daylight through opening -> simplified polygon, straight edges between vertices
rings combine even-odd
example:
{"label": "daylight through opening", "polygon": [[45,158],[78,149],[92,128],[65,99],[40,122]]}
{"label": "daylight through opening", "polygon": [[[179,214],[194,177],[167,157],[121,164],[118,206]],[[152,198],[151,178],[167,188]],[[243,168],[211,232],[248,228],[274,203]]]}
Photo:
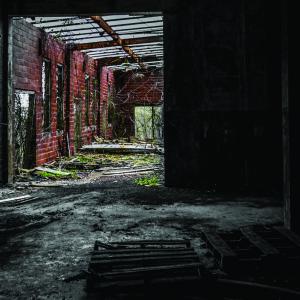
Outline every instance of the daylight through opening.
{"label": "daylight through opening", "polygon": [[[160,12],[93,16],[56,16],[12,17],[13,63],[13,90],[15,90],[15,130],[19,133],[15,138],[15,169],[16,179],[32,181],[66,180],[78,180],[92,178],[100,181],[110,176],[112,180],[125,177],[133,183],[150,186],[164,185],[163,100],[164,79],[163,70],[163,17]],[[25,27],[29,38],[24,40],[21,33]]]}

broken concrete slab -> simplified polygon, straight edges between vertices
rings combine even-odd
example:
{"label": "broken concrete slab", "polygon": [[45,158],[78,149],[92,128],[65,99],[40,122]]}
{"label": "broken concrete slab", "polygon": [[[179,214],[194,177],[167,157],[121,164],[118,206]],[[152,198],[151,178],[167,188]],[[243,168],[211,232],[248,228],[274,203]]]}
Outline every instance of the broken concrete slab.
{"label": "broken concrete slab", "polygon": [[70,176],[71,174],[71,173],[53,169],[41,167],[38,167],[34,169],[34,172],[38,171],[43,172],[49,173],[54,175],[63,176]]}
{"label": "broken concrete slab", "polygon": [[127,143],[129,144],[97,144],[85,145],[79,150],[86,152],[108,153],[128,154],[129,153],[143,153],[141,154],[150,153],[161,153],[163,152],[163,148],[150,144],[131,144]]}

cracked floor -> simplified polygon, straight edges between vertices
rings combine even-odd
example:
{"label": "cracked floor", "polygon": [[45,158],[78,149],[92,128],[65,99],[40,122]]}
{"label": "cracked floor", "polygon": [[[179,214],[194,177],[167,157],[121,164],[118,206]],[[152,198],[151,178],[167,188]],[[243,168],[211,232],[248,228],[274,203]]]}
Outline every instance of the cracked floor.
{"label": "cracked floor", "polygon": [[[283,218],[281,203],[272,197],[250,197],[224,196],[193,190],[168,188],[163,186],[149,187],[135,185],[134,181],[139,175],[113,177],[104,179],[92,171],[87,177],[62,187],[25,188],[18,193],[28,193],[38,197],[35,201],[16,206],[0,206],[0,236],[1,240],[0,251],[0,299],[88,299],[85,289],[85,280],[66,282],[67,279],[87,269],[90,256],[95,240],[109,242],[130,239],[171,239],[186,238],[191,239],[199,254],[204,253],[203,242],[199,236],[199,231],[203,226],[215,229],[232,230],[244,225],[267,224],[280,224]],[[11,189],[2,189],[2,198],[5,198]]]}

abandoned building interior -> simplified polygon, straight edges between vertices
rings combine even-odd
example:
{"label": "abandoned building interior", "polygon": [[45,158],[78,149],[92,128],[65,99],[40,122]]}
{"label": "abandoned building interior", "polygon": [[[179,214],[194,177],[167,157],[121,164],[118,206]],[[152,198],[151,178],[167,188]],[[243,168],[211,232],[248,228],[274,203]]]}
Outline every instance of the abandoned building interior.
{"label": "abandoned building interior", "polygon": [[297,130],[299,124],[296,85],[290,69],[296,68],[289,51],[288,38],[296,18],[290,18],[290,12],[296,11],[290,1],[276,0],[271,4],[266,0],[172,0],[58,1],[12,0],[5,6],[1,4],[0,39],[0,299],[222,299],[226,300],[263,299],[300,299],[300,209],[299,200]]}

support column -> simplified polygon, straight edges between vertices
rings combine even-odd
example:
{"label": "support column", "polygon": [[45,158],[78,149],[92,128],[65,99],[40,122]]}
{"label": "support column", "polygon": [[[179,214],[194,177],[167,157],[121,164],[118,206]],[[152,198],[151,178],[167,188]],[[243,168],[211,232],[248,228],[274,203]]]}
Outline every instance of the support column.
{"label": "support column", "polygon": [[12,79],[13,70],[12,61],[12,27],[11,22],[7,15],[3,12],[1,16],[0,29],[1,38],[0,42],[1,46],[0,79],[1,84],[0,103],[0,146],[0,182],[5,183],[13,183],[13,133],[13,102]]}
{"label": "support column", "polygon": [[7,121],[6,119],[7,125],[7,183],[13,183],[14,177],[14,151],[15,153],[14,144],[14,110],[15,112],[14,106],[14,102],[13,79],[13,32],[12,19],[7,16],[8,36],[7,59],[8,57],[7,64],[7,105],[6,111],[7,117]]}
{"label": "support column", "polygon": [[[299,177],[300,167],[300,148],[299,144],[300,134],[300,125],[299,80],[298,75],[299,69],[298,58],[299,48],[296,38],[292,41],[290,37],[290,33],[292,29],[297,28],[299,23],[295,5],[293,3],[282,0],[283,23],[282,30],[282,44],[283,48],[282,55],[282,87],[283,91],[282,95],[283,109],[283,133],[284,137],[283,141],[284,163],[284,218],[285,226],[300,235],[300,181]],[[293,47],[289,46],[293,42]],[[289,50],[293,48],[293,53]]]}
{"label": "support column", "polygon": [[66,107],[65,116],[66,126],[65,130],[66,134],[65,133],[66,148],[68,156],[72,155],[71,142],[71,137],[70,122],[70,118],[71,106],[70,108],[71,102],[71,65],[72,51],[70,47],[66,47],[65,59],[66,71],[65,69],[66,79]]}
{"label": "support column", "polygon": [[3,112],[3,101],[4,97],[3,90],[3,43],[4,37],[3,39],[4,34],[3,27],[3,15],[0,15],[0,88],[1,86],[0,95],[0,171],[0,187],[4,181],[4,171],[3,173],[4,164],[3,166],[4,160],[4,154],[3,135],[4,131]]}
{"label": "support column", "polygon": [[284,223],[287,228],[291,229],[291,200],[290,177],[290,139],[289,116],[289,108],[288,69],[288,47],[287,14],[287,6],[285,1],[282,1],[282,116],[283,150],[283,187],[284,209]]}

